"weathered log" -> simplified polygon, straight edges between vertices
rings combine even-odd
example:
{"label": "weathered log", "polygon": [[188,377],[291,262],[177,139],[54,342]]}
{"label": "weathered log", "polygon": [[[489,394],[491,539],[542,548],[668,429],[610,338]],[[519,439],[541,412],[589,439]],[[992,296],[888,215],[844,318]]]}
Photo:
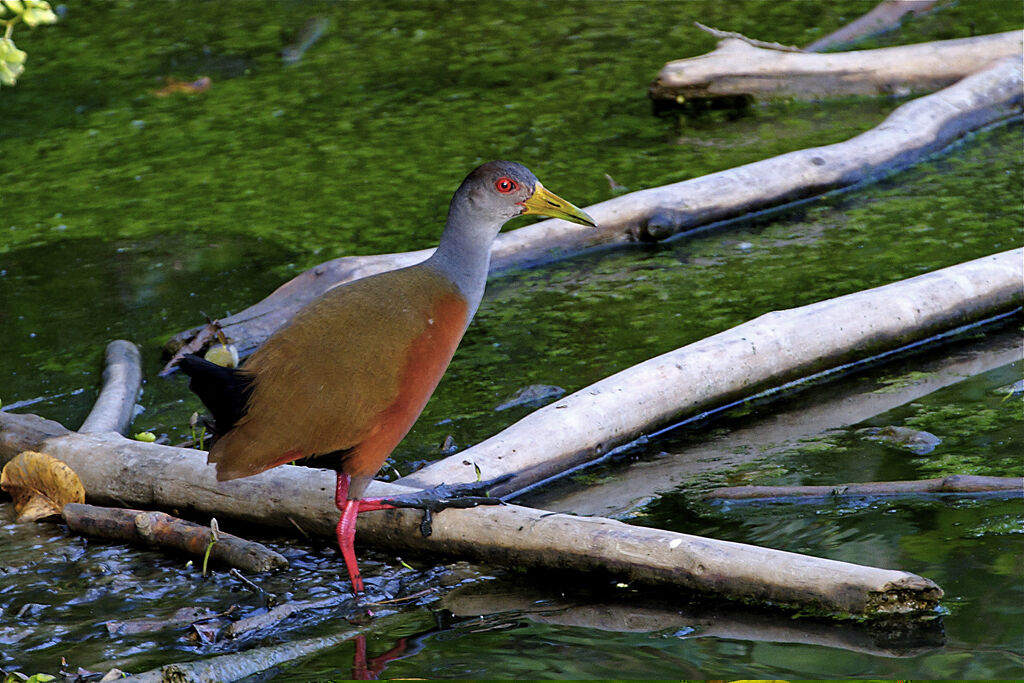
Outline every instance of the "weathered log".
{"label": "weathered log", "polygon": [[[872,615],[932,610],[943,593],[932,581],[906,572],[868,567],[753,546],[628,525],[613,520],[576,517],[510,505],[461,510],[451,509],[434,515],[432,536],[424,538],[420,532],[421,516],[412,510],[390,510],[359,515],[359,541],[370,539],[375,546],[453,556],[507,566],[538,567],[608,574],[622,581],[678,587],[740,600],[828,612]],[[117,501],[145,507],[162,506],[287,528],[294,522],[313,534],[332,535],[339,516],[333,502],[334,472],[284,465],[248,478],[217,483],[213,466],[206,465],[204,452],[129,440],[115,434],[70,434],[46,440],[37,447],[68,464],[82,479],[89,500],[99,503]],[[367,495],[392,496],[412,490],[408,488],[374,481]],[[18,424],[0,413],[0,431]]]}
{"label": "weathered log", "polygon": [[72,432],[56,421],[48,420],[33,414],[22,414],[3,411],[0,415],[0,467],[22,451],[33,451],[48,438],[67,434]]}
{"label": "weathered log", "polygon": [[122,434],[126,434],[134,416],[136,401],[142,385],[141,357],[138,349],[133,343],[123,340],[116,340],[107,345],[105,356],[105,367],[103,373],[103,386],[98,398],[79,431],[86,433],[113,431]]}
{"label": "weathered log", "polygon": [[813,391],[813,397],[785,402],[757,420],[749,421],[723,434],[709,434],[703,439],[673,449],[662,457],[630,460],[616,467],[614,479],[581,487],[567,482],[544,487],[519,500],[521,504],[554,511],[622,519],[666,493],[691,488],[712,473],[718,473],[791,452],[807,439],[821,435],[825,431],[852,425],[911,402],[956,383],[1014,362],[1022,357],[1020,335],[1011,322],[971,344],[969,350],[960,348],[915,368],[925,372],[910,381],[878,391],[882,385],[873,382],[843,381],[831,383],[826,391]]}
{"label": "weathered log", "polygon": [[966,493],[1007,492],[1017,495],[1024,495],[1024,477],[1002,477],[971,475],[951,475],[946,477],[921,480],[914,480],[798,486],[742,486],[717,488],[704,494],[705,499],[727,499],[731,500],[824,497],[840,498],[854,496],[898,496],[928,493]]}
{"label": "weathered log", "polygon": [[1017,249],[986,257],[902,281],[789,310],[773,312],[710,337],[633,366],[532,413],[495,436],[400,479],[399,484],[424,488],[443,482],[451,483],[475,481],[478,469],[486,479],[513,473],[514,479],[495,488],[497,496],[520,489],[591,460],[660,426],[820,371],[881,353],[1024,304],[1024,250]]}
{"label": "weathered log", "polygon": [[[170,548],[198,557],[203,557],[211,540],[211,528],[177,518],[162,512],[106,507],[75,503],[64,506],[62,514],[70,529],[80,534],[147,545],[153,547]],[[261,544],[219,531],[217,541],[212,546],[209,557],[213,562],[257,573],[288,566],[287,558]]]}
{"label": "weathered log", "polygon": [[1017,30],[997,34],[868,50],[832,53],[792,52],[756,47],[743,40],[732,38],[720,41],[716,49],[709,54],[668,62],[648,90],[653,101],[684,102],[691,99],[754,97],[759,99],[786,98],[813,99],[854,95],[904,95],[938,90],[987,67],[994,61],[1007,58],[1021,59],[1023,33]]}
{"label": "weathered log", "polygon": [[[492,252],[492,272],[521,266],[604,245],[659,240],[703,226],[848,186],[909,166],[931,155],[972,131],[1020,112],[1024,82],[1019,59],[1007,59],[938,93],[901,105],[878,127],[841,143],[802,150],[670,185],[634,192],[586,208],[601,228],[588,229],[558,220],[549,220],[499,235]],[[221,321],[222,329],[246,356],[304,305],[331,287],[374,273],[409,265],[425,258],[431,250],[384,255],[344,257],[323,263],[287,282],[262,301]],[[174,353],[201,327],[176,334],[164,347]]]}
{"label": "weathered log", "polygon": [[867,13],[807,46],[805,50],[809,52],[821,52],[836,45],[847,44],[859,39],[887,31],[897,26],[909,15],[922,14],[932,9],[938,0],[883,0]]}

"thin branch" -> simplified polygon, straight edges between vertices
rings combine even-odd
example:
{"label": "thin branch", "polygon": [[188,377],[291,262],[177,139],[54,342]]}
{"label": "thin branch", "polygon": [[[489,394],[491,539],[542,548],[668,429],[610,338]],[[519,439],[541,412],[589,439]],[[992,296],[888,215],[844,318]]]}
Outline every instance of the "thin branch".
{"label": "thin branch", "polygon": [[804,50],[796,46],[786,45],[776,42],[768,42],[750,38],[737,32],[719,30],[695,21],[695,26],[701,30],[706,32],[719,39],[733,39],[740,40],[752,46],[760,48],[786,52],[803,52]]}
{"label": "thin branch", "polygon": [[815,497],[894,496],[912,495],[926,493],[964,493],[1007,492],[1018,495],[1024,494],[1024,477],[1002,477],[967,475],[952,475],[946,477],[920,480],[856,483],[810,486],[743,486],[718,488],[703,495],[704,499],[774,499]]}

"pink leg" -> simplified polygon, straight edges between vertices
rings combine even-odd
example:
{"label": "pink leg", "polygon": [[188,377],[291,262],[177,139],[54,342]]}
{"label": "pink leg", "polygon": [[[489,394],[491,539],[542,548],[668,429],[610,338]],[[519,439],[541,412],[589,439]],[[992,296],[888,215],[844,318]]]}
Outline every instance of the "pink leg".
{"label": "pink leg", "polygon": [[364,586],[358,566],[354,546],[354,542],[356,527],[356,520],[359,512],[394,508],[393,506],[383,503],[378,499],[355,500],[347,498],[350,480],[348,475],[338,471],[335,498],[336,506],[342,514],[336,529],[338,542],[350,579],[353,593],[360,594],[364,591]]}
{"label": "pink leg", "polygon": [[360,574],[354,549],[355,525],[359,509],[359,500],[347,500],[343,506],[339,506],[343,512],[337,527],[337,533],[338,543],[350,578],[353,594],[361,594],[365,588]]}

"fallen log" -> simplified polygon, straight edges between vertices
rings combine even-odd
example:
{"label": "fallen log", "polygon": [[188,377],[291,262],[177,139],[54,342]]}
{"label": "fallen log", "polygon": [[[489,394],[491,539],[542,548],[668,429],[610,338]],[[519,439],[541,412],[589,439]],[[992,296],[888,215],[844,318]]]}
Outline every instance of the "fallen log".
{"label": "fallen log", "polygon": [[887,285],[784,311],[776,311],[707,338],[633,366],[537,410],[491,438],[398,480],[398,484],[423,488],[442,483],[472,482],[479,475],[485,479],[511,474],[515,478],[494,488],[496,496],[515,491],[593,460],[623,444],[670,423],[809,375],[888,351],[1024,304],[1024,250],[1018,248]]}
{"label": "fallen log", "polygon": [[137,347],[129,341],[116,340],[107,345],[105,356],[105,366],[102,377],[103,385],[100,394],[91,411],[78,431],[86,433],[105,432],[109,431],[126,434],[133,418],[137,398],[142,385],[141,357]]}
{"label": "fallen log", "polygon": [[815,99],[844,96],[906,95],[937,90],[990,66],[994,61],[1010,58],[1020,61],[1024,34],[1018,30],[997,34],[868,50],[831,53],[785,51],[754,46],[742,39],[730,38],[720,41],[715,50],[705,55],[668,62],[661,70],[649,89],[649,95],[654,102],[670,102],[680,104],[693,99],[752,97],[759,99],[786,98]]}
{"label": "fallen log", "polygon": [[[75,503],[64,505],[63,518],[71,530],[85,535],[163,548],[170,548],[198,557],[203,557],[211,541],[211,528],[176,518],[161,512],[105,507]],[[287,558],[261,544],[218,531],[216,542],[211,545],[209,557],[213,562],[255,573],[263,572],[288,566]]]}
{"label": "fallen log", "polygon": [[881,482],[851,483],[831,485],[787,486],[742,486],[717,488],[704,494],[702,498],[721,500],[808,498],[867,496],[898,496],[928,493],[966,493],[1007,492],[1017,495],[1024,495],[1024,477],[1002,477],[971,475],[951,475],[946,477],[921,480],[912,480]]}
{"label": "fallen log", "polygon": [[926,363],[914,365],[917,373],[912,381],[893,385],[853,380],[829,383],[827,390],[811,390],[810,395],[794,399],[774,408],[770,413],[721,434],[708,434],[698,442],[675,448],[662,457],[633,459],[616,466],[614,479],[581,487],[567,481],[549,486],[518,499],[521,504],[551,510],[622,519],[666,493],[688,489],[697,485],[709,474],[732,470],[759,460],[768,461],[799,448],[802,443],[829,430],[846,427],[907,404],[956,383],[1014,362],[1022,357],[1020,335],[1011,322],[970,345],[969,349],[946,347],[942,357]]}
{"label": "fallen log", "polygon": [[[972,131],[1021,112],[1023,81],[1019,59],[1007,59],[942,91],[901,105],[875,128],[841,143],[801,150],[670,185],[630,193],[586,208],[601,227],[587,230],[561,220],[548,220],[499,235],[492,250],[492,272],[518,267],[602,246],[659,240],[717,222],[735,218],[869,180],[919,162]],[[305,304],[334,286],[372,274],[416,263],[430,255],[430,250],[394,254],[344,257],[320,264],[281,286],[262,301],[219,322],[222,329],[243,355],[247,355]],[[165,344],[166,351],[176,354],[202,327],[178,333]],[[165,372],[176,362],[173,357]]]}
{"label": "fallen log", "polygon": [[[943,591],[931,581],[907,572],[868,567],[736,543],[629,525],[601,518],[581,518],[511,505],[461,510],[450,509],[434,515],[432,536],[424,538],[420,532],[421,515],[412,510],[392,510],[361,514],[357,523],[360,542],[372,539],[373,546],[453,556],[501,565],[602,573],[625,582],[669,586],[738,600],[838,614],[878,615],[927,612],[935,607]],[[204,452],[130,440],[113,433],[91,434],[71,433],[47,439],[36,447],[68,464],[81,477],[89,500],[100,504],[115,501],[144,507],[159,506],[286,528],[296,523],[308,532],[332,536],[339,517],[333,502],[334,472],[286,465],[247,478],[217,483],[213,466],[206,465]],[[367,493],[371,496],[394,496],[412,489],[375,481]],[[16,428],[26,417],[0,413],[0,433]]]}

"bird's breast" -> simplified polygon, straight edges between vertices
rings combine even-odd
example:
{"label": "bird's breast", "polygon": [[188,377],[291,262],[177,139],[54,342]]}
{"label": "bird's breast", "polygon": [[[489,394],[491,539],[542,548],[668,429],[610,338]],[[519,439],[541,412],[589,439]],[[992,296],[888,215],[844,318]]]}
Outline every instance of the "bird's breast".
{"label": "bird's breast", "polygon": [[351,474],[373,476],[388,455],[408,432],[422,411],[448,366],[467,326],[468,305],[465,299],[455,292],[445,292],[435,297],[426,315],[421,332],[407,343],[398,378],[398,389],[393,400],[375,421],[351,458]]}

